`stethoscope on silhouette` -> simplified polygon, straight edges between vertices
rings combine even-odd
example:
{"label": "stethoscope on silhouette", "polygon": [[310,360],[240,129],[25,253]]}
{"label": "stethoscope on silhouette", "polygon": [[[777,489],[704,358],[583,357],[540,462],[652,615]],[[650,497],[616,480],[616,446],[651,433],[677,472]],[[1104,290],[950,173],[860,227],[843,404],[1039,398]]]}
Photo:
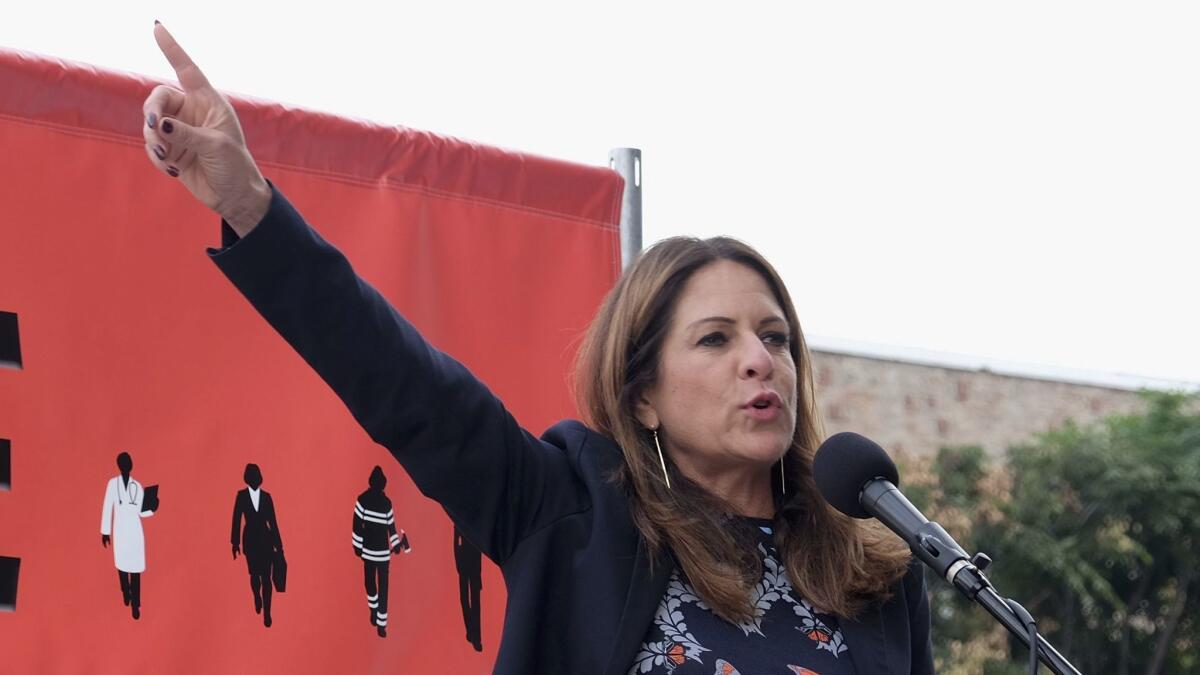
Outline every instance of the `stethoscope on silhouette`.
{"label": "stethoscope on silhouette", "polygon": [[[137,482],[130,477],[128,484],[125,486],[124,491],[128,492],[128,496],[130,496],[131,504],[136,505],[136,497],[134,491],[137,486]],[[123,505],[122,492],[119,485],[118,497],[119,505]]]}

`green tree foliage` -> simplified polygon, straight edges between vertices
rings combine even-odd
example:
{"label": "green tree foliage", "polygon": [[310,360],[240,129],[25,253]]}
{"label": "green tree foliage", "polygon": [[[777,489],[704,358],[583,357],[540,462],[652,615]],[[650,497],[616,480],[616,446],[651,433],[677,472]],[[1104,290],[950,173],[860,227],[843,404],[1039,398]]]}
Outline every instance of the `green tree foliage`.
{"label": "green tree foliage", "polygon": [[[1200,422],[1195,398],[1179,394],[1147,393],[1145,414],[1116,416],[1088,428],[1069,425],[1011,449],[1003,459],[991,459],[978,447],[943,448],[934,458],[907,462],[904,491],[933,519],[943,524],[970,552],[983,551],[996,559],[988,574],[1000,592],[1020,601],[1039,620],[1039,630],[1084,673],[1105,672],[1121,675],[1170,675],[1200,672],[1200,493]],[[940,673],[1025,673],[1027,652],[981,609],[963,600],[948,585],[934,581],[933,592],[935,643]]]}

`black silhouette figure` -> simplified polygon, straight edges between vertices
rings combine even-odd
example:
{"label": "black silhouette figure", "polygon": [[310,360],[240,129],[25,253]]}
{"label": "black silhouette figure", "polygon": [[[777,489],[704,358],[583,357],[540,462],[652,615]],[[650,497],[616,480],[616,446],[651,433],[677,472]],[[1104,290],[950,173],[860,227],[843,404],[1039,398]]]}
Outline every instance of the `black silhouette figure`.
{"label": "black silhouette figure", "polygon": [[473,646],[476,651],[482,651],[480,615],[481,569],[481,552],[463,537],[456,526],[454,532],[454,549],[455,561],[459,579],[460,600],[466,632],[466,638]]}
{"label": "black silhouette figure", "polygon": [[114,563],[117,569],[124,604],[131,607],[134,620],[140,619],[141,599],[141,573],[145,571],[145,546],[141,519],[153,516],[155,506],[144,503],[146,494],[141,484],[131,477],[133,462],[128,452],[121,452],[115,460],[121,474],[110,479],[107,485],[102,509],[101,536],[102,545],[106,548],[113,542]]}
{"label": "black silhouette figure", "polygon": [[274,567],[282,562],[283,548],[272,497],[266,490],[260,490],[263,480],[259,467],[252,463],[245,466],[244,481],[248,487],[237,493],[233,513],[231,540],[234,560],[242,552],[248,568],[256,613],[262,613],[264,626],[271,627],[272,574]]}
{"label": "black silhouette figure", "polygon": [[8,366],[21,369],[22,365],[18,321],[18,315],[12,312],[0,311],[0,366]]}
{"label": "black silhouette figure", "polygon": [[11,469],[11,440],[0,437],[0,491],[6,491],[11,489],[11,482],[12,478]]}
{"label": "black silhouette figure", "polygon": [[16,612],[16,602],[19,578],[20,558],[0,556],[0,612]]}
{"label": "black silhouette figure", "polygon": [[369,488],[358,497],[355,506],[352,536],[355,554],[363,559],[365,584],[371,624],[375,626],[380,637],[385,637],[388,617],[388,591],[390,555],[402,551],[409,553],[412,549],[403,530],[397,533],[392,503],[384,492],[386,477],[379,466],[375,466],[369,478]]}

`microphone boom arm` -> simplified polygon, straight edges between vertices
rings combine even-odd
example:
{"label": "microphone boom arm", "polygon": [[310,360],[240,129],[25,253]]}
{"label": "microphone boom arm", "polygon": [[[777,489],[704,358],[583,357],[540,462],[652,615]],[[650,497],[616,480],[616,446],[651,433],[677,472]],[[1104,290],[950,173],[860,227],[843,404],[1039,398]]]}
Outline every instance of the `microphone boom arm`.
{"label": "microphone boom arm", "polygon": [[[915,555],[968,598],[981,606],[1029,648],[1030,640],[1026,626],[1007,603],[996,591],[981,569],[990,561],[985,556],[971,557],[962,549],[940,524],[929,520],[907,500],[895,485],[885,478],[877,478],[865,483],[860,494],[860,503],[866,511],[903,538]],[[1079,671],[1046,640],[1039,634],[1037,640],[1037,654],[1040,661],[1058,675],[1082,675]]]}

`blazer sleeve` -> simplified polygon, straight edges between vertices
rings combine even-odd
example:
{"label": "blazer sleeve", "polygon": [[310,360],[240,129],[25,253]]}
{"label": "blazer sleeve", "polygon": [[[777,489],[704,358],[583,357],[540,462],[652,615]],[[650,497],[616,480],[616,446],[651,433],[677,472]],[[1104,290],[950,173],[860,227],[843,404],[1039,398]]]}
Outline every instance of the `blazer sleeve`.
{"label": "blazer sleeve", "polygon": [[914,557],[904,581],[906,587],[905,592],[908,608],[912,643],[911,648],[912,662],[910,672],[916,675],[934,675],[934,667],[931,628],[930,602],[925,577],[925,565]]}
{"label": "blazer sleeve", "polygon": [[267,216],[241,240],[223,223],[223,250],[209,250],[213,261],[255,308],[338,395],[371,438],[388,449],[404,467],[423,494],[439,502],[470,539],[495,561],[501,564],[528,534],[560,517],[583,510],[587,497],[561,449],[547,445],[521,428],[497,398],[461,364],[436,349],[373,288],[356,274],[345,257],[309,226],[274,185]]}
{"label": "blazer sleeve", "polygon": [[273,499],[270,494],[264,491],[262,495],[266,508],[266,516],[268,520],[269,529],[271,533],[272,540],[276,550],[282,550],[283,548],[276,511],[274,506]]}
{"label": "blazer sleeve", "polygon": [[235,502],[232,519],[231,544],[234,546],[240,546],[240,534],[241,514],[241,491],[235,495]]}

